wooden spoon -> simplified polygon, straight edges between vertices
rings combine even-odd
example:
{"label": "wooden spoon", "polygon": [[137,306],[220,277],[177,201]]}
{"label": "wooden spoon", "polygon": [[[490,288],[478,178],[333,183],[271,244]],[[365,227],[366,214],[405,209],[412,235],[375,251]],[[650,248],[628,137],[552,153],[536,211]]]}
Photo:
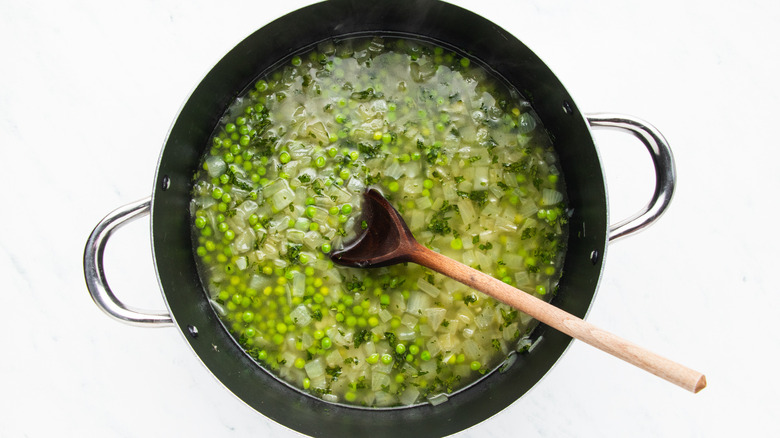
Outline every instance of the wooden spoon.
{"label": "wooden spoon", "polygon": [[365,198],[362,209],[363,231],[355,240],[344,247],[331,253],[332,261],[342,265],[362,268],[379,267],[408,262],[415,263],[431,269],[489,295],[574,338],[578,339],[654,374],[696,394],[707,385],[703,374],[646,350],[628,341],[594,326],[548,303],[490,276],[431,250],[417,242],[397,210],[393,208],[380,192],[375,189],[369,189],[364,194]]}

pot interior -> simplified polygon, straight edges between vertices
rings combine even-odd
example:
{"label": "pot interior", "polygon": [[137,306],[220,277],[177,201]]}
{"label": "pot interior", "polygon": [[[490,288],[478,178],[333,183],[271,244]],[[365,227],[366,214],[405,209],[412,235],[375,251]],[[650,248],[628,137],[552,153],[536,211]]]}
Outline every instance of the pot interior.
{"label": "pot interior", "polygon": [[461,8],[434,0],[408,0],[389,2],[367,2],[359,0],[332,0],[297,10],[261,28],[236,46],[208,73],[183,106],[167,138],[158,165],[152,204],[152,237],[155,263],[163,293],[174,320],[200,359],[224,385],[251,407],[285,426],[313,436],[340,436],[367,433],[376,436],[407,434],[414,436],[447,435],[465,429],[497,413],[528,391],[554,365],[572,339],[541,324],[532,333],[532,339],[543,338],[531,353],[519,354],[515,363],[502,372],[495,372],[437,406],[426,405],[396,409],[364,409],[327,403],[294,389],[257,365],[234,340],[211,308],[199,278],[192,249],[189,206],[192,177],[215,126],[233,100],[263,73],[291,54],[329,39],[365,35],[392,35],[437,42],[469,54],[528,98],[555,144],[566,183],[572,216],[564,271],[553,304],[577,316],[584,317],[597,289],[607,237],[607,210],[604,179],[597,153],[585,120],[558,79],[525,45],[490,21]]}

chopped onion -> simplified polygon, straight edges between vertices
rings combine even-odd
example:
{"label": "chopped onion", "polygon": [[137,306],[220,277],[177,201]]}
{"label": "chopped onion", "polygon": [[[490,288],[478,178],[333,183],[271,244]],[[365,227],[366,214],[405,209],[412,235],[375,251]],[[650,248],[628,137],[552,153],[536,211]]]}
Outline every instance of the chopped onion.
{"label": "chopped onion", "polygon": [[211,156],[204,161],[207,166],[209,176],[213,178],[218,177],[226,171],[227,165],[221,156]]}
{"label": "chopped onion", "polygon": [[404,405],[410,405],[414,403],[421,392],[414,386],[410,385],[400,394],[399,399],[400,403]]}
{"label": "chopped onion", "polygon": [[401,324],[412,330],[414,330],[414,328],[417,324],[418,320],[419,319],[411,314],[408,313],[403,315],[401,319]]}
{"label": "chopped onion", "polygon": [[443,321],[445,317],[446,313],[446,309],[437,307],[429,308],[423,310],[423,315],[428,319],[428,323],[435,331]]}
{"label": "chopped onion", "polygon": [[448,397],[445,393],[441,393],[439,394],[427,397],[428,402],[433,406],[436,406],[448,401]]}
{"label": "chopped onion", "polygon": [[417,282],[417,287],[422,291],[434,298],[438,297],[441,292],[439,288],[430,283],[424,278],[419,278]]}
{"label": "chopped onion", "polygon": [[325,368],[323,362],[321,358],[317,358],[306,363],[304,368],[309,378],[314,379],[321,376],[325,375]]}
{"label": "chopped onion", "polygon": [[490,168],[486,167],[476,167],[475,170],[474,182],[473,186],[473,190],[479,191],[488,189],[489,179],[488,174],[489,176],[488,169]]}
{"label": "chopped onion", "polygon": [[[305,283],[306,275],[298,271],[293,271],[292,292],[292,296],[297,297],[303,297],[305,293],[306,284]],[[303,306],[299,306],[296,311],[302,307]],[[305,324],[304,325],[308,324],[308,322]],[[307,313],[308,316],[308,310]]]}
{"label": "chopped onion", "polygon": [[560,192],[552,189],[544,188],[542,191],[542,197],[541,204],[545,206],[549,206],[554,205],[560,203],[563,199],[563,194]]}
{"label": "chopped onion", "polygon": [[404,341],[412,341],[416,339],[416,333],[414,329],[412,328],[398,328],[396,332],[397,334],[398,339]]}
{"label": "chopped onion", "polygon": [[383,391],[377,391],[374,402],[375,405],[380,407],[391,406],[396,404],[396,397]]}
{"label": "chopped onion", "polygon": [[410,291],[409,298],[406,307],[406,312],[410,313],[414,315],[421,315],[423,309],[430,306],[430,296],[425,293],[418,291]]}
{"label": "chopped onion", "polygon": [[474,223],[478,217],[476,212],[471,201],[467,199],[460,199],[457,203],[461,219],[466,227]]}
{"label": "chopped onion", "polygon": [[322,399],[325,401],[331,402],[333,403],[338,402],[338,396],[334,394],[327,394],[327,393],[322,395]]}
{"label": "chopped onion", "polygon": [[372,374],[372,381],[371,385],[373,391],[380,391],[383,386],[389,385],[390,381],[389,375],[375,371]]}

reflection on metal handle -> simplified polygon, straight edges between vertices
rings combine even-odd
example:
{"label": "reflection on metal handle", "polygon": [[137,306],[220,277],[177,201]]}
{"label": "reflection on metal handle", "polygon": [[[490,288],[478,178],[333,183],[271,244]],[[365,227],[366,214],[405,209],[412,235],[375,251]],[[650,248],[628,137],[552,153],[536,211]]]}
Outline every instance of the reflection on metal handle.
{"label": "reflection on metal handle", "polygon": [[160,327],[174,325],[171,316],[166,312],[153,312],[137,309],[127,306],[118,300],[108,285],[103,268],[103,255],[107,241],[115,230],[135,219],[149,214],[151,206],[151,199],[147,198],[140,201],[121,207],[107,215],[95,228],[88,239],[84,253],[84,270],[87,286],[91,295],[97,306],[107,314],[118,321],[132,325],[150,327]]}
{"label": "reflection on metal handle", "polygon": [[609,230],[609,240],[612,242],[641,230],[652,224],[664,213],[672,199],[675,185],[676,175],[674,160],[668,143],[659,131],[648,123],[634,117],[620,114],[591,114],[586,116],[589,123],[593,128],[610,128],[633,134],[643,143],[650,153],[654,165],[656,182],[654,192],[651,200],[644,208],[632,216],[611,226]]}

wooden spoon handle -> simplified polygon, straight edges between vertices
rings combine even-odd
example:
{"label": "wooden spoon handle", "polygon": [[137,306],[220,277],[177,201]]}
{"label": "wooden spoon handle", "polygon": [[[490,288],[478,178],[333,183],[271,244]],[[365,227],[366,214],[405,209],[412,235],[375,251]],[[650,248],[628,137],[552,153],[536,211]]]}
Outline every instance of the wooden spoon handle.
{"label": "wooden spoon handle", "polygon": [[571,314],[482,272],[428,249],[418,243],[414,250],[410,252],[411,261],[429,268],[487,294],[525,313],[539,321],[572,337],[578,339],[692,392],[697,393],[706,386],[706,379],[703,374],[647,350],[611,333],[603,330]]}

